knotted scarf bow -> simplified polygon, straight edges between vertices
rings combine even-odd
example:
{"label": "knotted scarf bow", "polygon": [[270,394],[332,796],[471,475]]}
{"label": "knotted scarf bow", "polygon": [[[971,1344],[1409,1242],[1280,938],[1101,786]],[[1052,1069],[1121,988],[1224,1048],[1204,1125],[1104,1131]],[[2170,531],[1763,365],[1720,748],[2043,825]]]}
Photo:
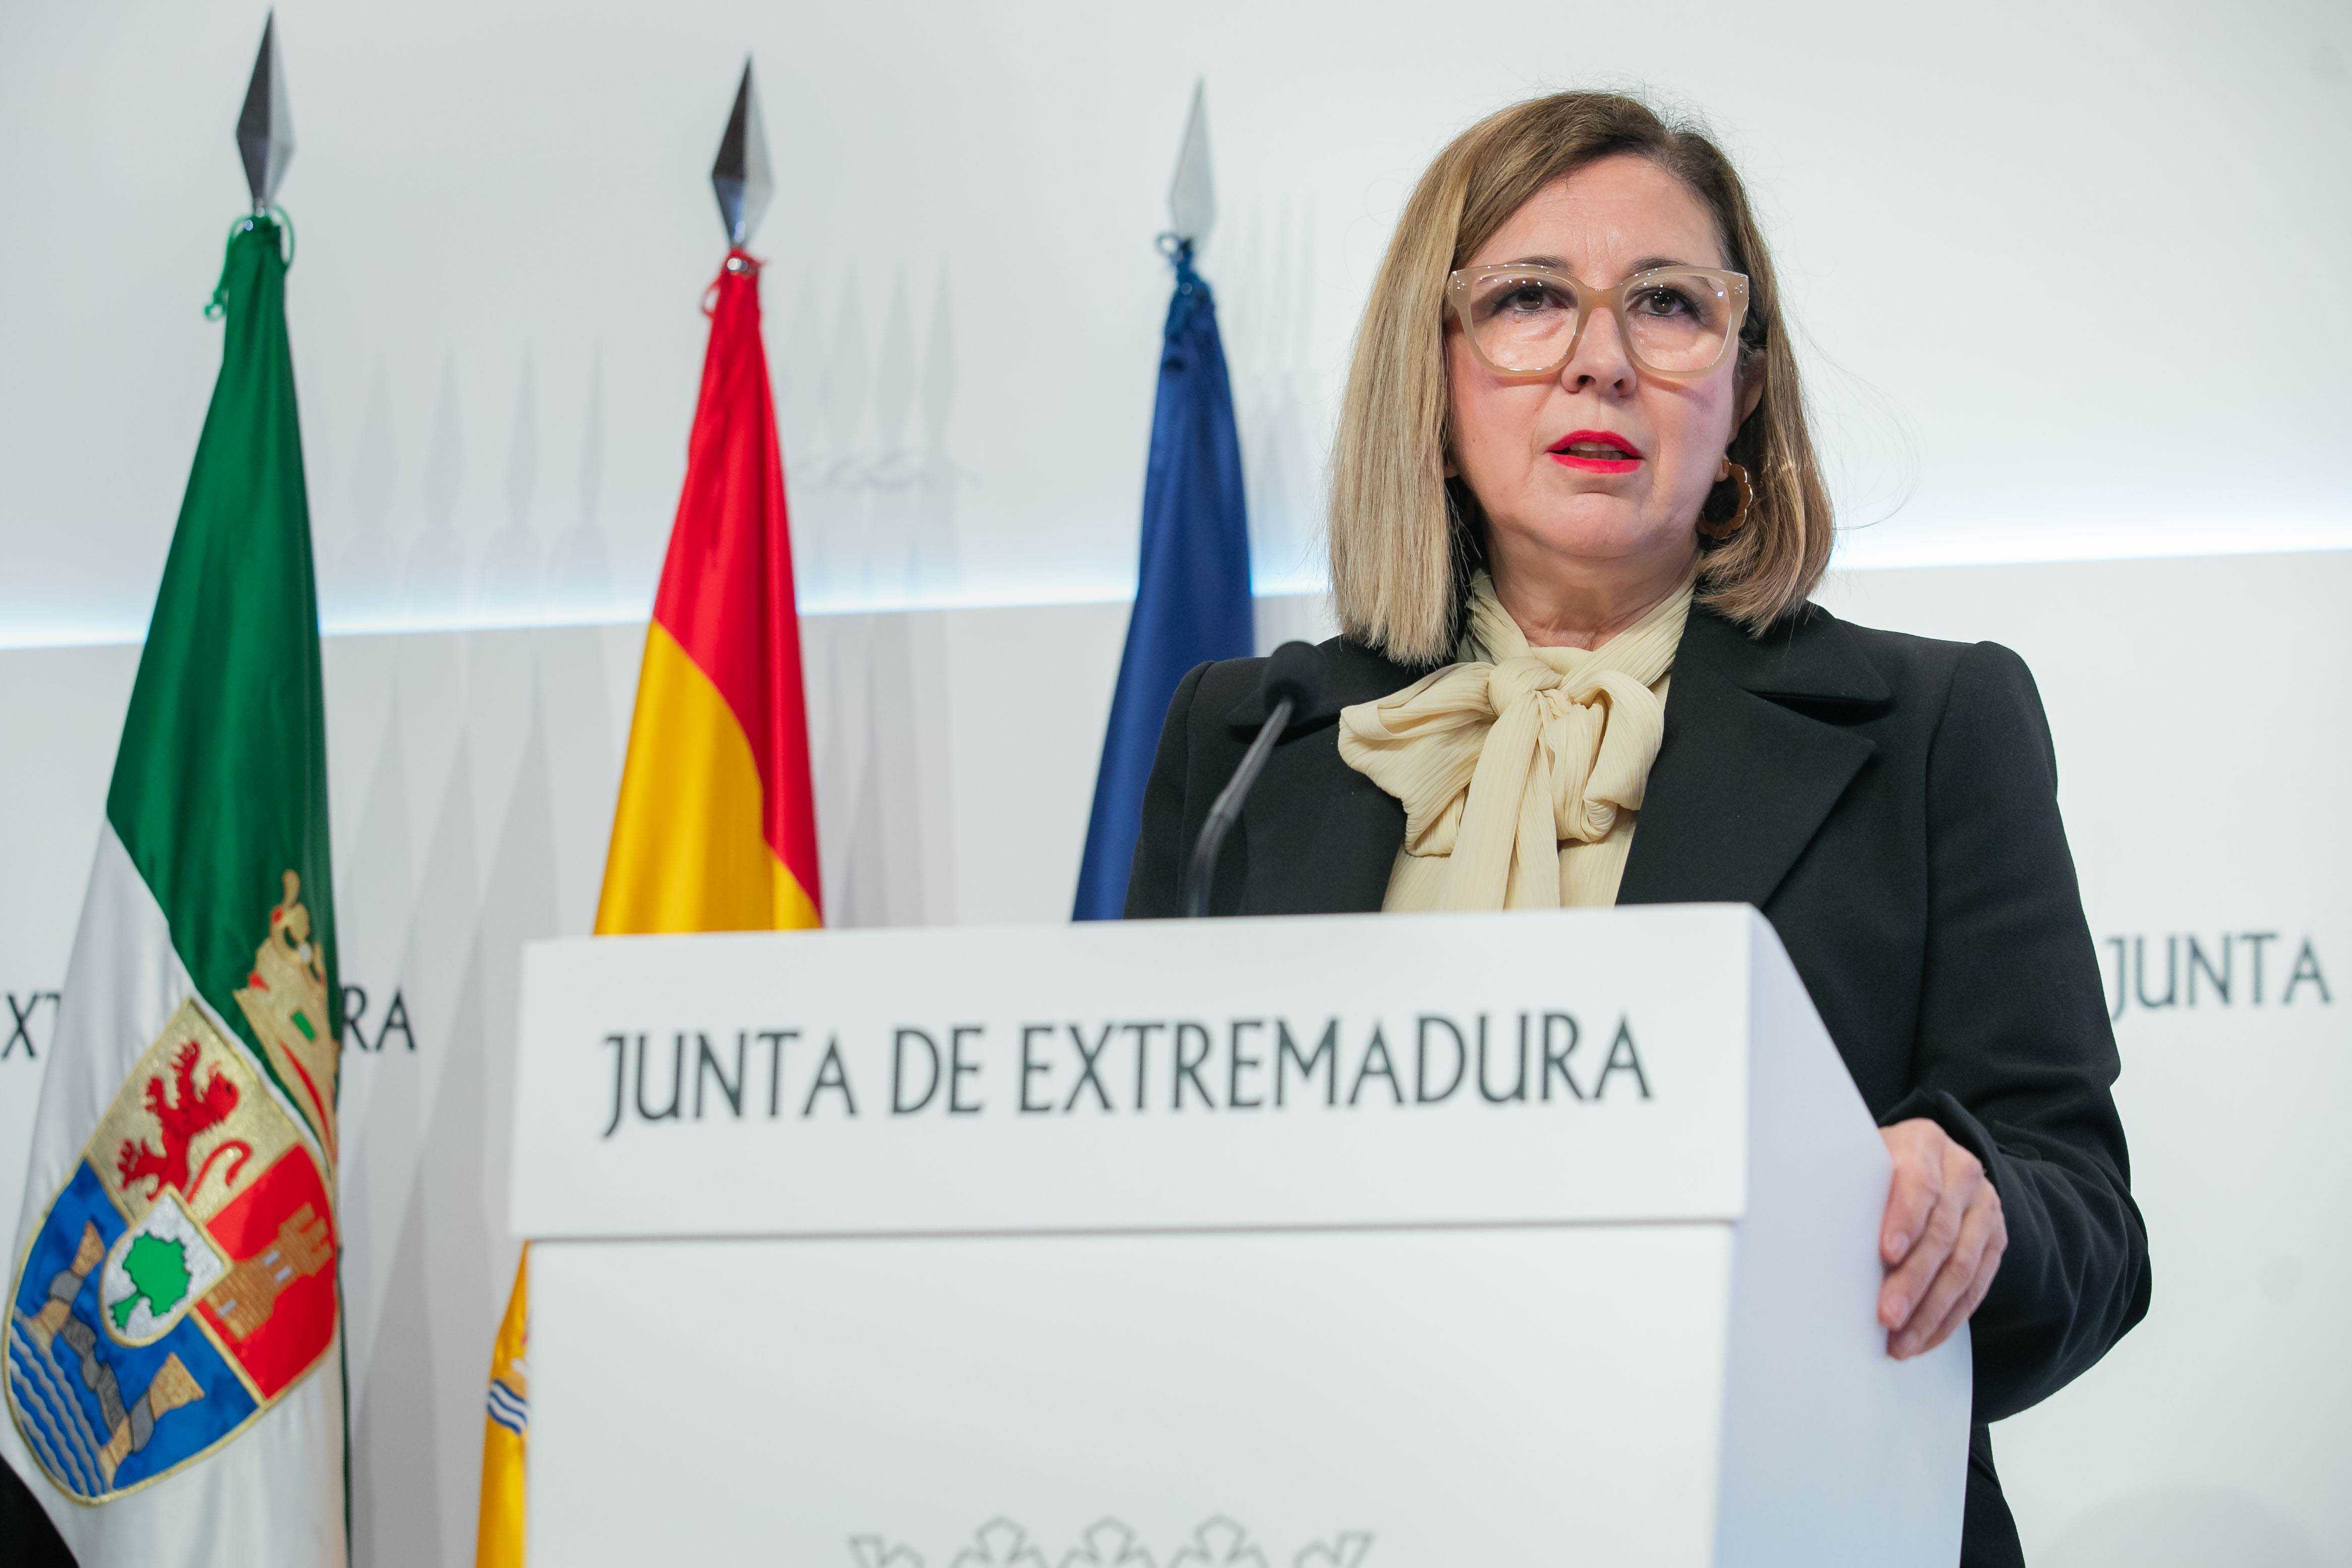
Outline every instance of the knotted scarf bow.
{"label": "knotted scarf bow", "polygon": [[[1407,857],[1445,861],[1433,900],[1413,896],[1400,903],[1394,883],[1389,906],[1488,910],[1612,902],[1633,824],[1663,737],[1664,705],[1656,688],[1671,668],[1692,601],[1686,584],[1600,648],[1531,647],[1481,573],[1473,582],[1465,661],[1436,671],[1390,697],[1342,710],[1338,742],[1343,760],[1405,805]],[[1613,847],[1600,887],[1580,889],[1570,852],[1581,845]],[[1420,879],[1438,868],[1409,868]]]}

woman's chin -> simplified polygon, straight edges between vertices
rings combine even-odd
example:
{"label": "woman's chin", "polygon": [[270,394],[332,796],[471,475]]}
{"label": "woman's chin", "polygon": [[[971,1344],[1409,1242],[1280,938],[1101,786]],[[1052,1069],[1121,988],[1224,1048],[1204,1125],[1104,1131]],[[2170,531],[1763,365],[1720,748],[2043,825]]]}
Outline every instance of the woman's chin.
{"label": "woman's chin", "polygon": [[1635,556],[1673,553],[1679,546],[1696,550],[1696,535],[1693,530],[1663,525],[1629,502],[1607,496],[1586,496],[1546,517],[1525,523],[1493,522],[1496,553],[1507,556],[1520,553],[1512,545],[1524,544],[1530,553],[1579,560],[1620,561]]}

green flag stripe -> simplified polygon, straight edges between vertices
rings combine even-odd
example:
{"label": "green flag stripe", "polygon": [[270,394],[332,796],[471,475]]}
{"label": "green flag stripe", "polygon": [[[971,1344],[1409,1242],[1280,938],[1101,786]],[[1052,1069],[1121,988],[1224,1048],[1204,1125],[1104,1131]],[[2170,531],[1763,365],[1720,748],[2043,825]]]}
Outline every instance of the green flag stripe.
{"label": "green flag stripe", "polygon": [[307,1100],[273,1066],[233,995],[247,982],[289,868],[298,873],[314,938],[325,945],[329,1031],[341,1037],[341,994],[331,890],[324,720],[312,555],[293,374],[286,326],[280,226],[258,216],[232,233],[223,271],[226,346],[136,676],[108,798],[108,819],[166,916],[179,956],[212,1009],[245,1039],[297,1107]]}

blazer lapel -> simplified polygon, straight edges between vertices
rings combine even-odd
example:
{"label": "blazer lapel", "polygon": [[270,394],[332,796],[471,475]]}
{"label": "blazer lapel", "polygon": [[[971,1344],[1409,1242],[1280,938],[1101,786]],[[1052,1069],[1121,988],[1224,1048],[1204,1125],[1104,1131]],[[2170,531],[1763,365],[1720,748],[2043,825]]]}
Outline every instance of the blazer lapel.
{"label": "blazer lapel", "polygon": [[[1425,673],[1396,663],[1369,649],[1336,638],[1320,645],[1324,686],[1315,708],[1293,720],[1243,808],[1240,826],[1247,845],[1247,879],[1239,912],[1254,914],[1378,911],[1406,825],[1402,804],[1344,763],[1338,751],[1336,720],[1341,708],[1387,696]],[[1238,739],[1255,732],[1266,714],[1255,691],[1227,715]]]}
{"label": "blazer lapel", "polygon": [[[1652,771],[1618,902],[1767,901],[1874,749],[1874,742],[1843,726],[1885,710],[1893,693],[1835,617],[1809,608],[1759,640],[1714,613],[1695,607],[1675,658],[1660,754]],[[1325,686],[1314,709],[1293,721],[1241,813],[1249,865],[1239,911],[1252,914],[1379,910],[1405,826],[1402,805],[1345,763],[1337,751],[1336,721],[1340,708],[1390,695],[1425,673],[1338,638],[1321,645]],[[1239,741],[1262,724],[1265,710],[1254,691],[1226,715]]]}
{"label": "blazer lapel", "polygon": [[1885,710],[1893,693],[1836,619],[1810,606],[1759,640],[1715,613],[1694,607],[1673,671],[1661,751],[1653,767],[1618,900],[1621,904],[1706,901],[1766,903],[1876,746],[1843,725]]}

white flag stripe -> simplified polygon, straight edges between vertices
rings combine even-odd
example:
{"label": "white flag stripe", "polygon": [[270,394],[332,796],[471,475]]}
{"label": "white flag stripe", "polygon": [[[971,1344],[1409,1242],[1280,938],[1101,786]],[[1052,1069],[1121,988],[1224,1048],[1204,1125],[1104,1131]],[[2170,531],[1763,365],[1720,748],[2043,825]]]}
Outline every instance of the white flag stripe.
{"label": "white flag stripe", "polygon": [[26,1190],[11,1252],[11,1265],[19,1265],[53,1199],[81,1157],[82,1146],[126,1078],[195,985],[173,949],[167,919],[110,825],[103,822],[56,1017],[51,1056],[32,1133]]}
{"label": "white flag stripe", "polygon": [[[137,1491],[95,1506],[70,1501],[46,1479],[13,1421],[0,1422],[0,1454],[25,1477],[83,1568],[338,1568],[347,1563],[341,1459],[343,1420],[340,1331],[323,1361],[241,1434],[198,1461]],[[53,1201],[82,1157],[82,1148],[139,1060],[195,987],[172,943],[168,921],[110,824],[102,827],[62,994],[31,1146],[23,1208],[12,1251],[10,1279],[15,1279]],[[273,1084],[271,1094],[299,1129],[302,1124]]]}

